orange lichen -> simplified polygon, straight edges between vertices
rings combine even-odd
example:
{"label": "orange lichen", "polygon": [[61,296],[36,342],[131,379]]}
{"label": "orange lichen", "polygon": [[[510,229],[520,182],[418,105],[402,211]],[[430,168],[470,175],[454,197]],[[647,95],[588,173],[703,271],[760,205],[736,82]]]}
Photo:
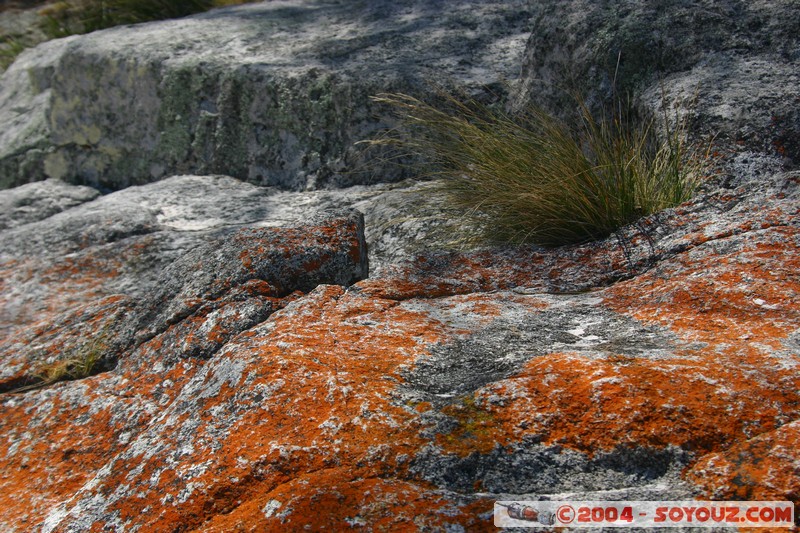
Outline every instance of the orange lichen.
{"label": "orange lichen", "polygon": [[[678,220],[691,228],[685,253],[667,259],[642,275],[599,292],[605,308],[671,333],[674,346],[657,354],[562,352],[533,356],[516,374],[452,401],[435,414],[433,403],[401,400],[396,389],[410,368],[434,347],[470,333],[461,327],[489,325],[511,305],[521,312],[537,313],[548,306],[546,299],[505,293],[475,294],[520,286],[540,290],[583,275],[594,286],[621,274],[629,261],[619,250],[605,245],[576,248],[550,256],[528,249],[497,256],[485,253],[419,262],[382,279],[364,281],[353,287],[321,286],[297,302],[297,293],[277,301],[278,289],[258,279],[233,288],[229,279],[218,280],[218,297],[184,302],[192,312],[122,358],[115,373],[55,387],[46,394],[6,398],[0,406],[0,448],[17,452],[0,454],[0,503],[6,524],[38,525],[57,504],[69,501],[81,488],[124,526],[145,531],[184,529],[208,531],[369,528],[392,530],[442,529],[453,523],[472,531],[488,530],[491,501],[448,494],[417,479],[408,466],[423,447],[464,456],[528,440],[593,454],[614,448],[679,446],[702,458],[685,475],[713,495],[797,498],[798,473],[790,451],[798,446],[793,420],[800,418],[800,360],[786,348],[785,338],[800,324],[798,230],[787,226],[764,229],[757,242],[715,242],[767,223],[715,228]],[[245,305],[269,302],[283,308],[266,322],[236,336],[226,317],[238,324]],[[239,258],[248,269],[270,249],[256,244]],[[430,420],[450,416],[454,430],[430,436]],[[206,350],[209,342],[222,349],[209,361],[187,356],[187,350]],[[54,272],[52,288],[81,274]],[[42,322],[36,335],[57,335],[56,326]],[[730,243],[732,252],[707,252],[705,248]],[[295,230],[289,237],[303,243],[303,231]],[[445,317],[457,317],[458,326],[444,324]],[[99,531],[108,525],[97,521],[89,530]],[[275,252],[291,257],[292,245]],[[772,462],[760,459],[770,453],[779,457]],[[15,494],[36,494],[22,501]]]}
{"label": "orange lichen", "polygon": [[[102,403],[101,396],[95,392],[103,376],[83,379],[87,389],[83,394],[85,399],[78,405],[55,398],[46,408],[47,423],[25,424],[31,417],[29,402],[10,403],[6,401],[0,407],[0,449],[8,451],[11,446],[19,447],[17,454],[0,453],[0,503],[3,513],[0,524],[38,524],[57,505],[73,496],[118,450],[116,442],[121,430],[117,422],[113,424],[114,408],[96,406],[95,402]],[[37,495],[30,498],[20,498],[22,487],[26,494]],[[120,410],[127,400],[120,400],[114,407]],[[39,412],[37,418],[46,414]]]}
{"label": "orange lichen", "polygon": [[[590,360],[575,354],[564,353],[538,357],[527,364],[523,370],[512,378],[485,387],[475,396],[473,412],[466,413],[467,420],[490,421],[492,431],[469,431],[465,429],[455,433],[456,439],[440,438],[439,442],[445,450],[464,456],[475,451],[485,452],[496,446],[518,441],[524,436],[536,435],[543,444],[557,444],[591,454],[621,446],[663,447],[672,444],[700,453],[724,449],[744,436],[770,430],[776,426],[776,421],[800,413],[800,378],[778,370],[772,374],[765,372],[759,377],[766,383],[755,389],[747,386],[747,372],[720,366],[718,361],[689,357],[684,359],[619,361]],[[495,406],[484,399],[497,395],[505,399],[503,406]],[[469,432],[470,439],[459,438]]]}
{"label": "orange lichen", "polygon": [[[543,444],[558,444],[589,453],[626,445],[661,447],[672,444],[701,454],[723,450],[735,443],[772,430],[786,422],[800,417],[800,357],[777,353],[786,337],[800,325],[800,256],[796,248],[798,229],[772,228],[770,238],[762,234],[758,244],[748,245],[727,255],[709,254],[706,259],[686,254],[632,280],[619,283],[603,292],[606,307],[648,323],[669,327],[687,344],[674,348],[672,357],[655,359],[615,356],[593,360],[574,353],[551,354],[534,358],[513,377],[483,388],[475,394],[471,409],[448,408],[444,411],[456,419],[459,429],[437,440],[445,451],[463,455],[518,441],[525,435],[535,435]],[[481,418],[492,423],[492,432],[471,430]],[[500,406],[487,400],[493,397],[504,398]]]}
{"label": "orange lichen", "polygon": [[244,267],[249,270],[253,270],[253,260],[249,249],[245,249],[240,253],[239,257]]}
{"label": "orange lichen", "polygon": [[795,422],[736,445],[726,451],[705,456],[688,471],[685,477],[703,489],[710,498],[720,500],[785,500],[800,502],[800,459],[797,454],[800,444],[800,422]]}
{"label": "orange lichen", "polygon": [[621,283],[609,290],[605,304],[618,312],[629,314],[642,321],[662,324],[680,333],[686,338],[706,342],[713,347],[754,347],[757,343],[777,349],[782,341],[800,322],[800,257],[796,243],[800,230],[786,227],[770,229],[771,241],[764,237],[755,245],[743,244],[744,249],[723,256],[711,254],[705,259],[686,254],[675,261],[637,278],[630,282]]}
{"label": "orange lichen", "polygon": [[[299,476],[335,467],[346,468],[352,479],[401,475],[407,465],[399,458],[412,456],[426,442],[419,434],[418,412],[409,406],[392,402],[392,392],[400,376],[400,366],[412,362],[428,345],[441,341],[448,328],[421,312],[408,310],[394,302],[345,293],[342,287],[330,286],[319,288],[285,312],[273,314],[268,335],[243,335],[227,345],[225,353],[218,356],[217,365],[226,358],[248,361],[249,375],[245,390],[242,384],[228,384],[192,409],[203,420],[195,436],[191,464],[213,463],[215,467],[188,479],[174,469],[161,472],[156,485],[146,478],[125,479],[124,474],[134,466],[104,480],[103,486],[134,485],[146,496],[143,500],[129,498],[112,506],[121,520],[141,524],[145,530],[161,530],[177,522],[193,527],[201,527],[210,510],[235,513],[240,503],[252,501]],[[212,413],[235,396],[241,398],[260,390],[260,401],[243,410],[225,430],[225,439],[217,440]],[[143,517],[140,511],[146,500],[174,493],[189,484],[198,488],[179,506],[166,505],[159,513]],[[158,470],[166,461],[158,454],[137,464],[147,472]],[[160,443],[169,451],[178,446],[179,433],[161,432]],[[355,483],[345,501],[369,501],[369,496],[359,492],[361,485]],[[379,321],[380,327],[363,327],[363,321]],[[179,417],[173,427],[180,428],[183,418]],[[304,502],[307,495],[296,495]]]}
{"label": "orange lichen", "polygon": [[507,250],[501,253],[483,252],[461,255],[447,255],[432,261],[421,257],[412,265],[396,268],[380,278],[364,280],[358,284],[361,290],[374,297],[402,300],[417,298],[427,299],[509,289],[521,286],[545,289],[555,282],[567,280],[577,272],[602,280],[610,275],[607,266],[621,254],[608,248],[594,247],[588,250],[572,249],[574,257],[566,256],[559,259],[557,265],[545,260],[546,255],[537,249],[521,248],[517,250]]}
{"label": "orange lichen", "polygon": [[0,297],[0,317],[9,323],[4,325],[25,326],[38,321],[53,317],[72,308],[109,295],[107,283],[120,275],[124,266],[117,253],[124,253],[117,251],[88,249],[72,255],[55,260],[44,258],[32,257],[0,266],[0,278],[16,287],[23,287],[29,284],[35,285],[37,298],[29,301],[13,301],[13,312],[6,311],[7,302]]}
{"label": "orange lichen", "polygon": [[544,309],[548,306],[547,302],[531,297],[524,297],[512,294],[482,293],[470,293],[472,294],[456,295],[441,299],[436,304],[438,308],[459,314],[463,316],[469,316],[478,318],[478,324],[489,324],[503,313],[504,309],[507,309],[510,304],[516,304],[524,307],[529,310],[539,310]]}
{"label": "orange lichen", "polygon": [[197,530],[212,533],[243,531],[327,530],[336,531],[365,527],[372,531],[401,531],[444,530],[447,525],[460,525],[470,531],[495,531],[491,522],[479,518],[481,514],[491,513],[493,500],[486,499],[471,503],[458,505],[426,484],[421,485],[392,479],[368,478],[355,478],[349,468],[331,468],[300,475],[271,491],[259,495],[228,514],[217,515]]}

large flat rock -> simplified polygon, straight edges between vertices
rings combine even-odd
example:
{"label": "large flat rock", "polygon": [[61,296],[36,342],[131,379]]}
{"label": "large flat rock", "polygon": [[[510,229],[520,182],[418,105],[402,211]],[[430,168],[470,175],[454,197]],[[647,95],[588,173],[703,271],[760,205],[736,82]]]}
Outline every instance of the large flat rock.
{"label": "large flat rock", "polygon": [[374,107],[368,97],[387,91],[431,92],[436,83],[478,88],[515,77],[530,28],[527,1],[479,2],[471,0],[437,3],[414,0],[357,2],[294,0],[265,2],[222,9],[183,19],[114,29],[48,43],[23,54],[3,76],[0,92],[0,118],[5,126],[0,135],[0,186],[6,187],[48,177],[117,189],[180,173],[220,173],[256,183],[295,189],[397,179],[398,168],[375,163],[362,169],[362,153],[352,145],[389,125],[386,110]]}
{"label": "large flat rock", "polygon": [[[367,222],[365,233],[371,272],[378,272],[394,262],[445,246],[459,227],[458,221],[443,218],[428,184],[408,182],[325,190],[295,192],[256,186],[225,176],[176,176],[152,184],[135,186],[103,196],[90,187],[71,185],[52,179],[3,191],[0,201],[5,213],[0,213],[0,288],[0,333],[7,333],[16,327],[40,320],[47,313],[59,313],[91,297],[110,296],[122,293],[138,298],[161,287],[161,271],[177,259],[210,240],[222,239],[240,229],[285,226],[303,222],[316,212],[355,208],[364,214]],[[227,256],[219,260],[216,268],[224,269]]]}
{"label": "large flat rock", "polygon": [[[787,450],[796,444],[800,405],[799,177],[756,155],[761,161],[762,174],[740,172],[727,188],[710,185],[695,201],[643,220],[605,241],[548,251],[531,248],[422,255],[363,281],[363,241],[359,220],[346,213],[278,227],[256,219],[225,229],[225,214],[197,198],[159,203],[149,191],[189,184],[234,197],[266,199],[270,192],[226,178],[184,177],[122,191],[4,231],[7,274],[22,271],[20,263],[35,260],[52,306],[14,325],[0,347],[3,391],[0,395],[0,505],[4,530],[85,531],[94,528],[142,531],[331,528],[346,527],[490,530],[492,502],[511,499],[689,499],[697,497],[797,500],[796,460]],[[90,350],[102,352],[101,372],[88,378],[25,389],[39,366]],[[110,232],[99,217],[97,203],[107,202],[121,214],[138,196],[140,220]],[[87,218],[82,241],[49,242],[42,225],[70,227],[66,216]],[[172,261],[133,260],[152,246],[175,250]],[[44,238],[51,255],[25,242]],[[4,306],[14,293],[3,288]],[[212,228],[194,225],[219,219]]]}

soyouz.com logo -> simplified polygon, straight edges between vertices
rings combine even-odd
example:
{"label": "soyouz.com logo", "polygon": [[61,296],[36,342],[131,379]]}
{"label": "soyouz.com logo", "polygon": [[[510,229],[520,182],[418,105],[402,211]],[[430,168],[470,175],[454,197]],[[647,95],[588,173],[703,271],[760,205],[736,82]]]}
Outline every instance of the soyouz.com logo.
{"label": "soyouz.com logo", "polygon": [[782,527],[789,528],[794,525],[794,505],[787,501],[737,501],[731,502],[713,501],[497,501],[494,507],[494,525],[498,527],[640,527]]}

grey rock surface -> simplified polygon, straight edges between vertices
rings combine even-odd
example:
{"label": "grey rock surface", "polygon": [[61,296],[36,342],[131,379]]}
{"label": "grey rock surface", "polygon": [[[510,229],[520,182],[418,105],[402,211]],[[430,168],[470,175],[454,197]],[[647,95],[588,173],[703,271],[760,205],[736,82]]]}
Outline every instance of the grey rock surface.
{"label": "grey rock surface", "polygon": [[800,94],[797,75],[800,58],[800,11],[795,0],[770,0],[717,2],[712,0],[692,1],[674,0],[606,2],[548,0],[534,4],[536,21],[527,45],[517,106],[531,100],[561,114],[575,108],[572,91],[584,95],[591,104],[607,103],[614,92],[641,97],[652,110],[660,111],[665,98],[668,105],[676,103],[690,109],[692,130],[697,137],[707,139],[714,136],[723,149],[763,151],[785,157],[791,166],[800,163],[800,116],[797,111]]}
{"label": "grey rock surface", "polygon": [[[367,223],[366,240],[370,254],[370,270],[378,272],[386,266],[425,250],[435,251],[446,245],[459,222],[432,216],[437,212],[434,199],[427,193],[429,185],[410,182],[353,187],[342,189],[295,192],[257,186],[224,176],[176,176],[152,184],[132,187],[103,196],[90,187],[70,185],[52,179],[3,191],[0,202],[7,210],[0,215],[0,261],[3,265],[4,298],[0,311],[3,327],[32,322],[38,313],[78,295],[96,290],[102,279],[102,295],[125,294],[140,297],[162,288],[161,272],[177,259],[210,240],[222,239],[245,227],[256,228],[293,225],[308,220],[314,212],[354,208],[364,213]],[[75,282],[70,288],[72,295],[61,286],[60,276],[67,272]],[[225,270],[228,256],[219,259],[218,270]]]}
{"label": "grey rock surface", "polygon": [[45,175],[42,167],[46,149],[49,143],[49,118],[48,110],[53,96],[51,82],[55,68],[71,38],[55,41],[50,41],[24,52],[0,78],[0,121],[4,126],[0,131],[0,188],[7,188],[13,185],[44,179]]}
{"label": "grey rock surface", "polygon": [[0,7],[0,74],[4,71],[22,47],[28,47],[43,42],[46,38],[38,23],[42,20],[34,6],[16,5],[9,5],[6,1]]}
{"label": "grey rock surface", "polygon": [[0,230],[42,220],[62,211],[97,198],[101,194],[94,188],[83,186],[71,186],[59,180],[48,180],[43,182],[36,182],[5,191],[0,197]]}
{"label": "grey rock surface", "polygon": [[[277,228],[246,228],[228,232],[216,238],[198,238],[198,245],[164,268],[150,268],[155,282],[138,286],[137,296],[112,294],[62,312],[52,320],[53,327],[44,331],[37,328],[22,328],[19,335],[11,335],[0,352],[0,390],[6,391],[37,384],[36,368],[91,351],[97,360],[94,373],[109,370],[132,345],[140,345],[172,328],[165,336],[180,345],[163,354],[164,360],[191,357],[209,358],[232,336],[261,322],[303,291],[309,291],[321,284],[350,285],[368,276],[368,262],[362,214],[354,210],[331,210],[307,217],[301,223]],[[62,258],[57,254],[36,256],[18,255],[18,259],[36,261],[42,270],[50,270],[48,281],[69,284],[69,277],[87,273],[54,268]],[[107,243],[101,238],[96,243],[84,242],[84,261],[107,267],[107,278],[121,273],[114,263],[114,258],[97,251]],[[119,240],[119,251],[137,250],[150,244],[137,235]],[[136,286],[139,279],[134,269],[122,274],[121,284],[108,284],[103,291],[109,293],[125,285]],[[3,317],[16,307],[12,294],[3,293]],[[2,262],[5,275],[17,266],[13,259]],[[72,217],[95,215],[79,209]],[[40,320],[48,313],[42,308]],[[182,322],[184,327],[171,327]]]}
{"label": "grey rock surface", "polygon": [[182,173],[224,174],[255,183],[299,189],[397,179],[398,169],[377,164],[354,174],[363,154],[352,146],[390,123],[386,111],[373,105],[368,98],[383,91],[430,91],[432,83],[454,83],[477,88],[515,77],[529,29],[529,5],[522,0],[483,2],[469,0],[441,3],[415,0],[362,2],[337,2],[326,0],[271,1],[221,9],[184,19],[112,29],[66,40],[54,41],[23,54],[1,79],[0,116],[8,126],[0,138],[0,187],[51,177],[114,189]]}
{"label": "grey rock surface", "polygon": [[[329,211],[306,217],[298,228],[245,228],[195,248],[168,266],[159,276],[155,289],[142,309],[143,315],[136,325],[143,330],[138,334],[138,342],[146,341],[205,306],[204,313],[208,313],[217,308],[218,302],[228,292],[252,282],[262,284],[258,292],[268,297],[283,298],[296,291],[308,292],[321,284],[337,284],[347,286],[368,277],[369,272],[363,215],[356,211]],[[317,228],[326,228],[324,233]]]}
{"label": "grey rock surface", "polygon": [[[530,248],[426,255],[345,287],[365,273],[360,218],[352,213],[316,222],[305,209],[348,200],[336,195],[360,190],[359,205],[379,198],[387,205],[415,187],[379,186],[337,191],[290,192],[253,186],[228,177],[182,176],[109,194],[38,221],[7,229],[2,278],[19,286],[23,272],[36,270],[40,310],[12,329],[0,346],[0,433],[6,447],[4,487],[50,494],[50,500],[0,518],[9,531],[23,518],[49,531],[82,531],[99,524],[119,532],[136,526],[155,531],[180,523],[209,530],[228,517],[269,528],[288,520],[320,526],[302,510],[323,498],[353,495],[337,525],[358,516],[370,524],[371,494],[382,504],[422,500],[428,510],[414,515],[437,524],[476,524],[497,499],[692,499],[708,487],[728,495],[726,484],[689,477],[697,462],[757,439],[776,439],[798,419],[797,333],[798,172],[785,172],[776,158],[751,154],[737,158],[730,179],[711,183],[694,201],[644,220],[603,241],[553,250]],[[101,374],[16,394],[11,392],[31,381],[37,365],[86,351],[88,346],[102,352]],[[116,232],[103,231],[104,219],[125,218],[138,207],[141,216],[129,226],[116,219]],[[46,441],[66,459],[53,462],[30,443]],[[46,221],[69,238],[60,244],[47,236]],[[442,515],[429,511],[431,497],[450,502]],[[39,233],[50,254],[24,244]],[[82,469],[75,473],[68,450],[80,450]],[[96,228],[80,239],[80,217]],[[49,479],[70,475],[74,484],[52,484]],[[305,227],[287,219],[304,212]],[[15,293],[2,290],[6,309]],[[280,505],[286,515],[261,511]],[[291,197],[304,209],[291,211]]]}
{"label": "grey rock surface", "polygon": [[725,157],[731,158],[744,151],[754,151],[780,157],[787,168],[798,168],[800,161],[800,59],[786,60],[770,55],[745,56],[735,52],[710,53],[687,71],[668,75],[648,88],[642,96],[656,110],[666,96],[669,101],[678,103],[678,112],[688,117],[690,129],[695,138],[711,139]]}
{"label": "grey rock surface", "polygon": [[[101,523],[119,532],[137,525],[155,531],[179,522],[206,529],[228,509],[245,522],[274,525],[282,518],[259,511],[276,501],[298,522],[301,502],[351,489],[359,502],[373,492],[360,483],[387,483],[385,501],[407,501],[409,491],[450,501],[445,523],[470,524],[481,519],[470,506],[501,499],[576,497],[690,499],[702,491],[686,474],[707,454],[723,453],[753,438],[770,439],[774,429],[798,419],[796,325],[799,173],[782,171],[779,159],[761,154],[740,154],[730,166],[731,177],[710,183],[696,200],[639,222],[605,241],[547,251],[535,248],[424,255],[345,287],[366,274],[361,219],[352,213],[318,222],[308,214],[311,207],[375,204],[387,220],[428,185],[380,185],[330,191],[291,192],[259,187],[224,176],[181,176],[108,194],[47,216],[50,205],[33,203],[30,222],[2,230],[2,317],[6,331],[0,348],[0,433],[6,441],[4,487],[52,494],[48,502],[24,507],[0,521],[10,531],[23,518],[50,531],[80,531]],[[88,352],[100,355],[99,375],[35,389],[37,367]],[[51,187],[57,197],[88,191],[54,181],[21,188],[27,197]],[[35,442],[50,442],[64,460],[36,454]],[[370,511],[353,502],[339,523]],[[70,450],[80,450],[81,469],[75,472]],[[52,476],[75,478],[74,485],[50,483]],[[141,513],[144,504],[158,511]]]}

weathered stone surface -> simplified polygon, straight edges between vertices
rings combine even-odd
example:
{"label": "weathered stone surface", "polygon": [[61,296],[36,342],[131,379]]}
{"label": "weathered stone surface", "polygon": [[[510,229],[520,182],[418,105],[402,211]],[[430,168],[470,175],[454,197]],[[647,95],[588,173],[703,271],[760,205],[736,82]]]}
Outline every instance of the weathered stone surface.
{"label": "weathered stone surface", "polygon": [[[0,303],[0,332],[9,333],[14,326],[34,323],[44,311],[57,313],[89,299],[124,293],[137,298],[164,287],[162,270],[184,254],[209,239],[222,238],[245,226],[272,227],[307,221],[310,213],[354,207],[365,213],[368,226],[366,234],[372,270],[377,272],[388,264],[426,249],[433,250],[449,239],[458,226],[458,221],[427,217],[437,210],[424,185],[409,183],[358,186],[345,189],[294,192],[258,187],[224,176],[178,176],[140,187],[130,188],[97,198],[96,190],[52,180],[22,186],[3,192],[0,202],[9,209],[0,216],[0,226],[8,226],[0,235],[0,287],[4,293]],[[218,259],[220,272],[228,269],[226,263],[235,253]]]}
{"label": "weathered stone surface", "polygon": [[90,187],[82,187],[70,186],[58,180],[49,180],[49,181],[33,183],[6,191],[0,198],[0,230],[13,227],[47,218],[55,214],[80,204],[95,199],[100,195],[99,191]]}
{"label": "weathered stone surface", "polygon": [[800,14],[793,0],[772,0],[717,2],[711,0],[691,1],[676,0],[605,2],[551,0],[535,3],[535,22],[527,46],[519,98],[521,102],[531,100],[559,112],[575,108],[570,92],[577,91],[593,102],[609,99],[614,87],[622,94],[645,95],[644,100],[652,109],[661,110],[663,101],[680,102],[691,109],[691,129],[697,137],[714,138],[722,150],[743,148],[780,155],[796,166],[800,160],[800,115],[797,110],[800,99],[797,64],[800,59]]}
{"label": "weathered stone surface", "polygon": [[786,499],[796,502],[800,499],[800,478],[798,474],[798,459],[796,451],[799,443],[798,421],[794,421],[775,430],[759,435],[748,441],[739,443],[724,452],[711,454],[704,457],[687,472],[687,478],[702,487],[710,498],[722,500],[763,500]]}
{"label": "weathered stone surface", "polygon": [[[96,241],[83,241],[79,259],[63,261],[60,255],[34,256],[19,255],[3,263],[10,282],[40,286],[37,295],[43,301],[32,315],[38,320],[28,329],[22,327],[33,321],[21,313],[13,314],[20,306],[13,292],[3,297],[3,315],[12,315],[12,321],[3,325],[6,331],[22,330],[18,335],[11,335],[0,352],[5,364],[0,375],[0,389],[9,390],[39,383],[37,368],[92,350],[97,360],[96,371],[108,370],[135,340],[137,345],[165,332],[177,322],[184,322],[180,335],[171,334],[177,344],[171,351],[175,357],[209,357],[233,334],[261,322],[297,291],[307,291],[322,283],[349,284],[368,276],[368,262],[363,227],[363,216],[353,210],[321,214],[307,219],[301,228],[251,228],[228,231],[220,237],[194,237],[201,243],[168,266],[150,273],[152,284],[138,287],[137,299],[113,294],[83,305],[82,301],[108,294],[135,283],[141,269],[154,268],[151,262],[138,263],[129,269],[121,267],[119,257],[143,255],[142,248],[150,248],[149,254],[181,238],[174,232],[165,231],[125,238],[116,243],[111,254],[106,249],[106,233],[95,234]],[[107,209],[77,209],[78,214],[68,213],[74,221],[83,216],[91,220],[99,211],[107,218],[121,213]],[[79,278],[92,277],[84,287],[64,298],[63,289]],[[75,308],[52,318],[47,314],[56,308]],[[29,224],[14,232],[35,229],[38,224]],[[45,306],[48,298],[59,298],[49,306]],[[103,276],[92,276],[102,269]]]}
{"label": "weathered stone surface", "polygon": [[134,317],[132,310],[134,306],[131,299],[121,294],[98,299],[42,321],[7,338],[0,349],[3,365],[0,371],[0,391],[7,392],[40,385],[46,380],[45,369],[66,360],[91,356],[96,358],[94,373],[108,370],[116,364],[116,358],[130,346],[133,332],[129,323]]}
{"label": "weathered stone surface", "polygon": [[15,55],[19,53],[21,47],[31,47],[48,39],[39,24],[41,19],[37,12],[42,2],[7,2],[0,3],[0,73],[2,73],[13,60]]}
{"label": "weathered stone surface", "polygon": [[[788,2],[719,5],[719,13],[677,2],[674,19],[697,31],[663,32],[667,55],[655,70],[667,74],[670,91],[706,69],[709,80],[730,76],[701,95],[698,127],[752,123],[753,135],[720,163],[721,171],[692,202],[642,220],[601,242],[548,250],[533,247],[433,253],[414,238],[434,247],[458,234],[458,221],[435,221],[437,200],[423,184],[397,183],[300,192],[257,187],[225,176],[180,176],[104,195],[51,180],[5,192],[10,209],[0,233],[0,529],[11,531],[279,531],[307,529],[490,531],[495,499],[787,499],[800,506],[797,448],[800,405],[800,179],[760,121],[789,88],[752,85],[756,79],[792,75],[796,38]],[[120,93],[133,102],[167,94],[149,73],[161,44],[141,44],[162,30],[199,33],[159,71],[189,82],[206,79],[199,57],[233,87],[272,68],[296,69],[301,93],[314,75],[286,58],[325,58],[331,76],[354,76],[361,57],[387,55],[386,79],[408,58],[400,45],[410,36],[448,43],[487,8],[501,18],[509,11],[492,3],[458,3],[445,27],[398,15],[408,5],[362,7],[352,22],[353,40],[326,41],[297,33],[316,17],[334,15],[328,32],[348,27],[338,3],[305,3],[317,10],[297,10],[297,3],[273,2],[177,22],[115,31],[120,44],[101,50],[105,33],[59,45],[51,76],[68,78],[65,69],[94,63],[98,87],[116,87],[113,77],[139,80]],[[652,27],[671,21],[663,12],[621,3],[614,17],[604,18],[610,3],[547,2],[530,8],[566,9],[563,28],[600,21],[595,39],[633,34],[626,46],[651,45]],[[266,38],[264,46],[244,38],[205,55],[205,28],[243,13],[263,15],[236,21]],[[40,382],[42,367],[91,352],[100,362],[90,377],[55,383]],[[221,132],[240,114],[208,107],[235,94],[211,87],[212,100],[188,106]],[[567,39],[548,52],[552,66],[571,53],[590,71],[597,40],[576,51]],[[17,151],[33,163],[59,151],[47,151],[53,130],[29,130],[39,152]],[[299,123],[327,123],[326,106],[310,111],[287,96]],[[95,132],[81,127],[81,101],[58,119],[90,141]],[[253,46],[254,65],[230,74],[221,63],[238,58],[240,46]],[[407,31],[359,34],[379,29],[387,9]],[[61,97],[43,82],[41,104],[52,112]],[[269,145],[300,154],[311,136]],[[651,73],[628,65],[624,76],[652,85]],[[508,20],[508,49],[516,47],[517,19]],[[465,80],[479,62],[451,65]],[[260,64],[270,46],[280,66]],[[145,155],[150,148],[149,125],[141,128]],[[367,276],[365,244],[372,249],[369,280]],[[87,144],[87,169],[98,160]],[[265,31],[277,19],[289,27]],[[333,209],[324,219],[311,212]]]}
{"label": "weathered stone surface", "polygon": [[[512,497],[670,499],[744,496],[797,500],[795,458],[789,451],[800,414],[798,249],[800,245],[798,174],[775,171],[771,160],[751,155],[765,173],[722,180],[693,202],[648,219],[603,242],[548,251],[535,248],[429,255],[348,287],[323,283],[307,294],[279,291],[283,274],[262,270],[250,279],[243,257],[259,254],[264,239],[240,240],[266,230],[307,250],[309,237],[301,230],[270,228],[224,231],[219,245],[187,251],[160,272],[149,296],[95,300],[89,292],[66,315],[42,315],[39,324],[21,327],[1,347],[6,391],[62,340],[66,352],[114,327],[127,332],[106,357],[117,365],[100,375],[16,394],[5,392],[0,405],[3,527],[11,530],[80,531],[103,527],[111,529],[230,531],[242,527],[260,530],[354,526],[489,529],[492,501]],[[169,220],[188,225],[193,218],[189,202]],[[752,471],[757,460],[772,450],[770,466]],[[106,247],[102,232],[84,251]],[[145,335],[135,335],[141,324],[157,324]],[[230,289],[213,290],[220,279],[231,280]],[[217,265],[191,276],[199,262]],[[115,285],[111,274],[97,285]],[[348,283],[351,274],[330,281]],[[189,285],[168,281],[183,277]]]}
{"label": "weathered stone surface", "polygon": [[64,39],[45,43],[23,53],[0,79],[0,123],[5,124],[0,133],[0,188],[7,188],[14,185],[46,178],[42,167],[48,136],[48,110],[52,94],[51,81],[55,67],[71,39]]}
{"label": "weathered stone surface", "polygon": [[[150,339],[170,326],[198,314],[204,318],[220,311],[220,302],[227,304],[229,299],[236,302],[253,295],[282,299],[295,291],[307,292],[323,283],[349,285],[368,276],[368,264],[362,214],[354,212],[350,214],[342,212],[333,224],[330,219],[333,215],[328,213],[312,218],[299,228],[246,228],[222,238],[197,247],[168,266],[159,277],[155,289],[143,306],[143,315],[136,324],[142,330],[137,333],[139,342]],[[254,316],[247,318],[248,327],[262,321],[270,313],[248,312],[237,308],[233,313]],[[221,337],[218,344],[224,344],[225,338]]]}
{"label": "weathered stone surface", "polygon": [[0,187],[50,177],[116,189],[180,173],[220,173],[261,184],[297,189],[361,182],[387,181],[399,169],[375,163],[358,173],[352,172],[362,153],[352,145],[388,125],[385,111],[374,107],[368,97],[387,90],[424,90],[426,83],[451,81],[476,87],[516,76],[529,26],[529,7],[525,1],[479,2],[468,0],[438,4],[415,0],[342,3],[323,0],[298,0],[260,3],[222,9],[184,19],[112,29],[63,41],[54,41],[23,54],[2,77],[0,117],[6,126],[0,138]]}

